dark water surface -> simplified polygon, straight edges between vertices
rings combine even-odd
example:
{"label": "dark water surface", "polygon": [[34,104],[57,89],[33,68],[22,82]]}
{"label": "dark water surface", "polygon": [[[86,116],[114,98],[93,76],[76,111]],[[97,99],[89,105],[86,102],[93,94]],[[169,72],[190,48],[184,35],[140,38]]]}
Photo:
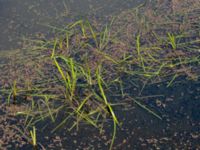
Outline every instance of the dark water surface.
{"label": "dark water surface", "polygon": [[[143,95],[140,100],[152,108],[155,108],[156,112],[162,116],[162,121],[156,118],[143,109],[133,104],[134,109],[127,111],[116,111],[119,120],[123,122],[122,127],[118,128],[115,144],[113,149],[118,150],[128,150],[151,149],[188,149],[195,150],[199,148],[200,113],[199,109],[200,105],[199,101],[200,97],[200,82],[186,81],[181,83],[179,82],[175,83],[173,87],[166,89],[166,85],[162,84],[157,84],[145,87],[143,91]],[[52,130],[53,123],[42,122],[38,127],[43,130],[38,131],[39,136],[38,141],[42,143],[45,148],[59,149],[63,148],[73,150],[78,149],[82,150],[83,149],[99,149],[104,150],[108,149],[112,130],[111,123],[106,124],[106,127],[101,134],[94,128],[86,124],[82,124],[77,131],[70,132],[64,127],[51,134],[48,132]],[[26,145],[21,148],[24,149],[31,149],[31,145]],[[62,116],[57,118],[63,119]]]}
{"label": "dark water surface", "polygon": [[5,50],[17,48],[21,47],[21,39],[24,37],[28,37],[34,35],[38,33],[47,33],[50,29],[44,27],[43,24],[56,25],[60,27],[67,23],[76,16],[80,16],[84,17],[88,14],[94,14],[95,16],[104,17],[107,15],[114,13],[120,13],[120,11],[131,7],[134,7],[144,2],[146,0],[85,0],[58,0],[60,1],[54,0],[0,0],[0,33],[1,31],[0,38],[0,50]]}

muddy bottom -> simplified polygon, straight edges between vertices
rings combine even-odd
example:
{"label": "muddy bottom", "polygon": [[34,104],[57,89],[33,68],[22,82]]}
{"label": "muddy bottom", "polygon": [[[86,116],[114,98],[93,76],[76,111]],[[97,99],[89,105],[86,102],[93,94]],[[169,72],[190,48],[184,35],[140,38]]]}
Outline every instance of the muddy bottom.
{"label": "muddy bottom", "polygon": [[[138,106],[130,100],[130,110],[116,110],[116,114],[121,122],[123,123],[121,127],[118,128],[117,135],[113,149],[119,150],[136,149],[200,149],[199,140],[200,142],[200,100],[200,81],[183,81],[174,83],[173,87],[166,88],[166,85],[158,84],[146,86],[137,98],[141,102],[157,113],[162,117],[162,121]],[[102,133],[92,127],[82,123],[76,131],[76,129],[69,131],[63,127],[54,133],[50,133],[56,125],[47,120],[41,123],[36,125],[37,129],[37,140],[40,145],[38,149],[94,149],[108,149],[111,141],[112,133],[112,122],[105,123],[105,127]],[[32,148],[32,147],[28,140],[20,131],[22,131],[29,136],[28,131],[23,128],[24,119],[14,116],[14,113],[26,107],[24,106],[12,106],[1,105],[0,132],[1,139],[0,141],[1,149],[22,149],[27,150]],[[63,117],[59,115],[58,119],[63,119]]]}

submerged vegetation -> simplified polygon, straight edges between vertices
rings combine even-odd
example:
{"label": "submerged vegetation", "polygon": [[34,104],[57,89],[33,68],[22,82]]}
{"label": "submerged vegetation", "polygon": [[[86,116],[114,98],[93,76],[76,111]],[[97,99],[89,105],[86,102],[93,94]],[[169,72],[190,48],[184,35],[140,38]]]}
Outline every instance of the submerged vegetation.
{"label": "submerged vegetation", "polygon": [[[129,109],[130,103],[134,103],[158,119],[162,120],[162,114],[160,114],[154,109],[135,98],[135,96],[141,96],[142,92],[146,85],[162,83],[166,85],[166,88],[173,86],[174,82],[180,79],[195,80],[199,80],[200,70],[199,71],[200,57],[200,53],[199,49],[200,41],[199,37],[200,31],[200,25],[199,10],[187,10],[183,13],[176,12],[165,14],[158,12],[154,9],[150,9],[149,6],[141,6],[124,12],[112,19],[108,25],[96,25],[87,20],[79,20],[73,23],[69,24],[63,29],[51,26],[55,33],[55,38],[51,39],[38,39],[26,40],[24,50],[16,54],[19,59],[11,61],[11,64],[0,66],[3,68],[7,67],[10,75],[9,83],[3,85],[6,81],[2,79],[2,87],[1,92],[7,99],[8,104],[19,104],[23,103],[28,104],[27,110],[18,111],[16,115],[25,115],[25,127],[33,127],[31,134],[33,147],[37,146],[35,126],[42,121],[50,119],[55,126],[52,133],[64,126],[70,131],[74,129],[79,130],[80,124],[88,124],[98,129],[101,133],[106,124],[112,122],[113,131],[110,143],[110,149],[113,148],[118,128],[124,125],[118,117],[117,112],[123,109]],[[133,88],[137,88],[137,95],[134,95]],[[164,19],[162,15],[166,15]]]}

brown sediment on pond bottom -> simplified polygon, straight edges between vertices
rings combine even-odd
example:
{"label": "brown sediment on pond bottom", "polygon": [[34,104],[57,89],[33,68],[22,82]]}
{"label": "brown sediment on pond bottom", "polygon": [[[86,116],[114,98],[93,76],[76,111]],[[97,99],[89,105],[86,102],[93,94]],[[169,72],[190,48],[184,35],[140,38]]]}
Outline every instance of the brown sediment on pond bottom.
{"label": "brown sediment on pond bottom", "polygon": [[187,11],[199,9],[200,1],[198,0],[171,0],[171,6],[174,13],[180,12],[184,13],[184,12],[186,13]]}
{"label": "brown sediment on pond bottom", "polygon": [[14,149],[19,149],[28,143],[24,138],[22,135],[16,128],[22,128],[24,123],[22,118],[18,118],[16,117],[16,113],[19,111],[24,111],[24,107],[22,106],[8,106],[4,104],[0,104],[0,141],[0,149],[3,150],[11,149],[16,148]]}

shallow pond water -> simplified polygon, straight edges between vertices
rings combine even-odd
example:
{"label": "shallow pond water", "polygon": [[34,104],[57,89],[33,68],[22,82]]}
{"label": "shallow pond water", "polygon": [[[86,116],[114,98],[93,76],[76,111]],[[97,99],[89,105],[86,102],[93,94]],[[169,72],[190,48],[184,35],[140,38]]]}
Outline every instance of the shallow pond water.
{"label": "shallow pond water", "polygon": [[118,0],[100,0],[102,1],[94,0],[63,0],[59,2],[51,0],[0,0],[0,29],[1,33],[0,38],[0,50],[6,50],[10,49],[19,48],[22,44],[22,38],[33,36],[38,33],[48,34],[49,29],[44,25],[55,25],[61,27],[66,24],[70,22],[73,18],[77,17],[82,18],[80,17],[85,17],[89,14],[93,14],[99,17],[105,17],[110,14],[115,13],[120,13],[120,11],[128,8],[135,7],[140,4],[144,2],[144,0],[122,0],[124,1]]}
{"label": "shallow pond water", "polygon": [[[199,45],[200,25],[195,21],[198,20],[198,9],[186,12],[189,14],[181,18],[176,16],[174,10],[175,6],[172,9],[173,15],[169,17],[162,12],[163,16],[156,18],[160,11],[168,9],[169,0],[157,0],[165,9],[158,7],[154,14],[150,11],[146,10],[146,18],[136,12],[136,15],[128,9],[136,7],[146,1],[136,0],[64,0],[59,2],[54,0],[0,0],[0,53],[8,57],[4,58],[0,54],[0,73],[1,77],[0,82],[0,97],[3,103],[0,103],[0,149],[18,149],[27,150],[32,149],[31,141],[29,132],[32,128],[26,128],[25,124],[32,123],[30,116],[41,111],[40,108],[31,114],[24,117],[16,115],[17,112],[22,112],[27,109],[32,111],[33,99],[37,102],[41,99],[37,96],[32,98],[30,95],[22,92],[14,98],[14,88],[24,88],[23,83],[28,86],[29,93],[29,85],[24,82],[25,80],[33,83],[34,91],[33,96],[36,89],[42,89],[40,94],[53,93],[58,94],[58,99],[63,100],[62,85],[58,80],[59,76],[51,63],[44,61],[44,66],[42,59],[49,58],[49,53],[32,53],[37,56],[34,56],[29,52],[20,53],[20,49],[23,45],[22,38],[38,37],[45,36],[45,38],[53,36],[51,30],[47,25],[62,27],[81,18],[106,20],[106,18],[118,14],[121,22],[114,24],[114,30],[119,26],[127,23],[127,27],[122,34],[122,40],[107,42],[112,46],[106,51],[106,58],[111,60],[121,54],[114,53],[119,49],[127,50],[127,54],[131,50],[145,49],[145,51],[152,41],[153,45],[152,57],[157,46],[166,53],[158,53],[158,61],[166,59],[166,63],[172,62],[162,74],[148,79],[148,76],[142,76],[144,64],[142,69],[137,70],[138,63],[129,66],[129,58],[134,58],[139,52],[126,58],[125,54],[121,64],[117,67],[116,62],[109,67],[110,63],[105,65],[112,74],[118,76],[107,90],[108,94],[108,99],[113,103],[115,113],[120,122],[117,131],[115,140],[112,149],[116,150],[159,149],[200,149],[200,89],[199,70],[200,58],[197,50]],[[113,133],[113,127],[111,113],[109,107],[102,105],[106,112],[104,123],[103,122],[101,132],[97,129],[83,121],[79,124],[78,113],[73,116],[77,121],[77,126],[70,131],[66,123],[55,132],[50,132],[68,115],[67,111],[56,112],[56,121],[53,123],[49,116],[47,120],[36,123],[37,133],[38,149],[57,149],[84,150],[109,149]],[[171,31],[175,33],[180,33],[176,29],[180,22],[181,26],[177,28],[186,33],[178,37],[179,41],[186,41],[186,43],[181,43],[175,52],[172,45],[164,41],[166,36],[158,38],[159,33]],[[80,88],[77,91],[77,99],[88,92],[92,86],[95,89],[91,91],[98,94],[101,100],[101,93],[97,81],[85,91]],[[148,25],[154,30],[154,21],[161,20],[166,17],[166,24],[161,21],[155,29],[155,33],[148,30]],[[81,56],[77,56],[75,51],[66,53],[75,57],[73,59],[81,62]],[[76,34],[72,34],[72,47],[79,52],[76,46]],[[80,36],[78,40],[90,44],[91,37],[87,38]],[[84,88],[85,81],[81,78],[77,80],[77,85]],[[96,105],[88,104],[82,113],[89,113],[90,106],[95,108]],[[62,55],[62,48],[68,50],[66,42],[57,49]],[[136,69],[140,74],[128,74],[128,69]],[[149,32],[143,35],[143,32],[139,30],[131,32],[137,27]],[[133,37],[133,33],[141,33],[141,41],[138,40],[140,36]],[[163,62],[161,67],[153,66],[160,71],[165,64]],[[189,27],[187,25],[187,20],[191,21],[195,20]],[[8,100],[12,102],[18,101],[14,104],[7,105]],[[173,34],[168,33],[169,38],[173,39]],[[119,74],[115,73],[115,68],[119,69]],[[112,79],[109,73],[107,82]],[[171,69],[173,63],[178,66]],[[51,104],[60,105],[59,101]],[[133,21],[132,16],[138,19]],[[41,78],[36,75],[37,73],[42,76]],[[172,0],[175,4],[179,1]],[[147,45],[141,45],[147,41]],[[169,74],[165,79],[165,73]],[[169,76],[174,73],[175,71],[175,76]],[[187,62],[188,58],[193,60]],[[80,54],[85,53],[80,50]],[[6,52],[11,52],[9,56]],[[43,66],[48,68],[41,69]],[[50,86],[46,89],[45,85]],[[98,56],[103,53],[97,53]],[[136,58],[138,62],[141,59]],[[150,8],[151,4],[146,7]],[[121,82],[119,87],[118,81]],[[149,24],[144,21],[151,22]],[[16,53],[14,49],[18,49]],[[98,58],[90,60],[98,60]],[[45,79],[44,83],[41,79]],[[189,28],[190,30],[185,32]]]}

